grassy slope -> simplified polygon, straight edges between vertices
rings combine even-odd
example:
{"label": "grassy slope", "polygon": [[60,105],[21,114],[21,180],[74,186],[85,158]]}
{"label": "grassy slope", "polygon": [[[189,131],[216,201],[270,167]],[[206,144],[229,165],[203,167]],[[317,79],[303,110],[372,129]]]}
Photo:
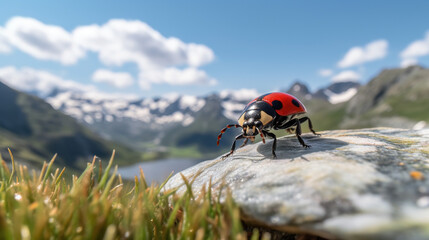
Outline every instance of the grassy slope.
{"label": "grassy slope", "polygon": [[404,81],[397,84],[389,91],[385,101],[390,106],[392,110],[383,112],[382,115],[388,117],[396,115],[408,118],[415,121],[424,121],[429,122],[429,69],[423,69],[412,74]]}
{"label": "grassy slope", "polygon": [[366,86],[362,87],[356,96],[347,103],[346,110],[345,121],[338,127],[343,128],[355,128],[385,126],[408,128],[413,126],[416,122],[421,121],[429,122],[429,113],[428,109],[429,99],[429,70],[418,67],[412,67],[404,69],[393,69],[385,70],[369,82]]}
{"label": "grassy slope", "polygon": [[57,164],[70,166],[76,168],[85,168],[85,162],[91,160],[94,155],[96,155],[106,162],[113,148],[118,152],[118,162],[124,164],[137,162],[142,160],[141,155],[129,149],[115,143],[104,140],[86,128],[77,123],[74,119],[55,110],[48,104],[39,98],[26,94],[15,91],[0,83],[0,92],[3,100],[0,104],[0,113],[2,122],[0,122],[0,152],[5,159],[10,159],[6,148],[11,148],[14,152],[17,159],[40,166],[44,159],[48,159],[58,152]]}
{"label": "grassy slope", "polygon": [[[337,129],[343,119],[345,112],[345,103],[342,103],[333,105],[326,101],[322,100],[310,100],[305,103],[308,110],[308,114],[307,115],[312,121],[314,129],[318,131],[326,130]],[[308,130],[307,128],[307,124],[304,124],[304,129]]]}

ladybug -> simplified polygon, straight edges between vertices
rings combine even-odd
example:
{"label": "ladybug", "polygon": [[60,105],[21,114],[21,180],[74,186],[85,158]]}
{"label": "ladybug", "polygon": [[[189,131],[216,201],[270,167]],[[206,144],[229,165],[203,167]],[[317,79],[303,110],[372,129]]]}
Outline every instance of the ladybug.
{"label": "ladybug", "polygon": [[260,96],[249,102],[241,114],[238,120],[238,124],[231,124],[222,129],[217,139],[217,144],[218,146],[223,133],[229,128],[242,128],[242,133],[236,136],[229,153],[222,157],[224,158],[229,156],[234,152],[237,139],[246,139],[240,147],[246,145],[249,139],[253,142],[258,133],[261,137],[264,144],[266,136],[273,138],[272,152],[273,158],[277,158],[275,153],[277,140],[275,133],[268,132],[272,129],[284,129],[291,133],[295,130],[295,134],[303,148],[308,148],[312,146],[306,144],[301,137],[301,124],[307,120],[310,131],[314,134],[319,136],[313,129],[311,119],[305,116],[300,117],[307,112],[305,106],[295,97],[289,94],[278,92],[274,92]]}

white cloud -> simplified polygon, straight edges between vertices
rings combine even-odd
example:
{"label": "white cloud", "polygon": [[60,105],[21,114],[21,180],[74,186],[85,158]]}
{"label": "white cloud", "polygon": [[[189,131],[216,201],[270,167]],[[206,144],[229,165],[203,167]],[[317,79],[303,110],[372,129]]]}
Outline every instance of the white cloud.
{"label": "white cloud", "polygon": [[13,17],[5,24],[4,32],[7,36],[11,44],[22,51],[38,59],[59,61],[63,64],[68,65],[76,63],[81,58],[85,56],[85,51],[82,49],[74,42],[71,34],[62,28],[57,26],[45,24],[35,19],[23,17]]}
{"label": "white cloud", "polygon": [[387,54],[388,46],[388,42],[385,40],[377,40],[367,44],[365,47],[358,47],[360,46],[353,47],[346,53],[342,60],[338,61],[338,67],[343,68],[354,66],[360,64],[371,61],[384,58]]}
{"label": "white cloud", "polygon": [[403,69],[404,68],[414,65],[418,64],[418,63],[417,59],[411,58],[406,58],[402,60],[400,65]]}
{"label": "white cloud", "polygon": [[356,72],[349,70],[345,70],[347,71],[343,71],[332,77],[332,81],[335,82],[353,81],[357,81],[362,77],[357,73]]}
{"label": "white cloud", "polygon": [[404,58],[414,58],[422,56],[427,55],[429,54],[429,32],[428,32],[425,37],[425,38],[421,40],[417,40],[408,45],[401,53],[401,57]]}
{"label": "white cloud", "polygon": [[145,71],[145,70],[141,71],[139,75],[139,84],[142,89],[149,89],[152,83],[157,84],[161,84],[166,83],[172,85],[213,85],[217,84],[217,80],[209,76],[204,71],[191,67],[183,69],[173,68],[156,68]]}
{"label": "white cloud", "polygon": [[85,48],[99,53],[100,60],[106,64],[121,65],[126,62],[136,62],[142,67],[163,66],[186,65],[197,67],[210,62],[214,59],[214,54],[212,50],[204,45],[192,43],[186,44],[177,38],[171,37],[167,38],[165,37],[145,23],[137,20],[131,21],[120,19],[113,19],[101,26],[97,25],[93,25],[77,27],[73,32],[74,40],[80,45]]}
{"label": "white cloud", "polygon": [[8,85],[12,87],[21,91],[29,92],[33,92],[42,97],[49,95],[53,91],[57,89],[59,90],[88,91],[95,91],[95,87],[88,85],[81,84],[71,80],[66,80],[49,72],[26,67],[19,69],[12,66],[8,66],[6,67],[0,68],[0,79]]}
{"label": "white cloud", "polygon": [[12,51],[6,34],[4,28],[0,27],[0,53],[8,53]]}
{"label": "white cloud", "polygon": [[145,23],[137,20],[133,21],[118,19],[114,19],[101,26],[97,25],[82,26],[77,28],[73,31],[73,36],[75,41],[84,48],[98,53],[100,61],[107,65],[111,65],[120,66],[128,62],[136,63],[140,69],[139,78],[139,84],[144,89],[149,89],[152,84],[158,84],[165,83],[173,85],[215,84],[216,80],[197,68],[214,60],[214,54],[211,49],[204,45],[192,43],[184,43],[180,39],[172,37],[165,37]]}
{"label": "white cloud", "polygon": [[227,90],[222,90],[219,95],[222,98],[228,98],[228,97],[236,101],[249,101],[253,99],[254,99],[260,95],[256,89],[252,89],[242,88],[244,89],[233,90],[225,89]]}
{"label": "white cloud", "polygon": [[417,40],[411,43],[402,51],[400,55],[402,59],[401,66],[404,67],[411,65],[417,64],[417,58],[422,56],[429,55],[429,32],[427,32],[425,38],[423,39]]}
{"label": "white cloud", "polygon": [[[126,63],[136,63],[140,71],[140,85],[148,90],[153,83],[164,83],[176,85],[213,84],[217,81],[198,67],[203,65],[212,62],[215,56],[212,50],[205,45],[193,43],[186,43],[176,37],[166,37],[145,23],[137,20],[112,19],[103,25],[90,25],[78,26],[71,33],[58,26],[45,24],[33,18],[13,17],[6,24],[4,29],[0,29],[0,52],[11,51],[9,44],[38,59],[58,61],[66,65],[73,64],[85,56],[87,51],[92,51],[98,54],[99,60],[106,65],[121,66]],[[108,82],[118,85],[118,81],[112,82],[110,76]],[[103,79],[107,81],[105,75]]]}
{"label": "white cloud", "polygon": [[[78,95],[85,99],[90,99],[94,101],[126,99],[127,100],[137,100],[139,97],[133,94],[113,93],[102,92],[96,89],[96,86],[78,83],[76,81],[64,79],[47,71],[24,67],[19,69],[12,66],[8,66],[0,68],[0,80],[9,86],[14,88],[20,91],[29,92],[44,98],[46,97],[55,90],[58,90],[64,92],[54,97],[58,100],[58,97],[65,96],[67,100],[71,94]],[[48,102],[52,104],[52,98],[48,98]]]}
{"label": "white cloud", "polygon": [[118,88],[124,88],[133,85],[134,81],[133,77],[130,74],[126,72],[113,72],[109,70],[103,69],[98,69],[93,73],[92,78],[94,82],[101,82],[106,83]]}
{"label": "white cloud", "polygon": [[320,76],[324,77],[328,77],[332,75],[333,73],[334,72],[330,69],[320,69],[318,73]]}

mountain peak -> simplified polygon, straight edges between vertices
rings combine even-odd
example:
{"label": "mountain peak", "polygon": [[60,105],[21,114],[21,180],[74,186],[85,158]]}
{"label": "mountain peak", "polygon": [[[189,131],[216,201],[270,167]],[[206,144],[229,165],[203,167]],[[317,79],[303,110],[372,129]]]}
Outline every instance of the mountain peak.
{"label": "mountain peak", "polygon": [[296,80],[286,92],[300,99],[307,99],[307,100],[312,98],[311,93],[306,84],[299,80]]}

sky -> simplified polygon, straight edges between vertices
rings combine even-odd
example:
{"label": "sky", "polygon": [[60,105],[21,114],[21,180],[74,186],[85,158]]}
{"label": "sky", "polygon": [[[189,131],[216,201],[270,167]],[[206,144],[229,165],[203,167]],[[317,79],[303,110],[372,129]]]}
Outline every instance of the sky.
{"label": "sky", "polygon": [[353,80],[365,83],[384,69],[402,67],[417,64],[424,66],[429,65],[429,1],[421,1],[255,1],[76,1],[11,1],[0,3],[0,78],[16,88],[28,91],[35,89],[48,92],[55,87],[98,92],[114,96],[129,96],[150,97],[167,95],[174,93],[196,95],[203,95],[226,90],[254,89],[261,93],[288,88],[296,79],[306,83],[313,91],[337,81]]}

